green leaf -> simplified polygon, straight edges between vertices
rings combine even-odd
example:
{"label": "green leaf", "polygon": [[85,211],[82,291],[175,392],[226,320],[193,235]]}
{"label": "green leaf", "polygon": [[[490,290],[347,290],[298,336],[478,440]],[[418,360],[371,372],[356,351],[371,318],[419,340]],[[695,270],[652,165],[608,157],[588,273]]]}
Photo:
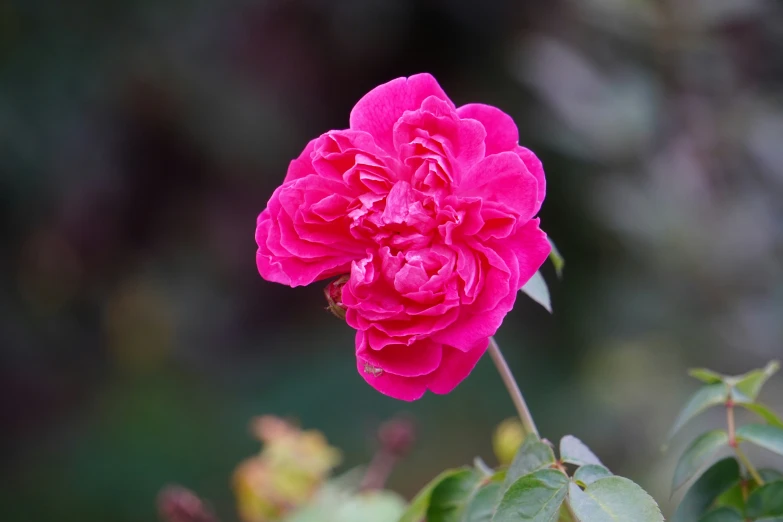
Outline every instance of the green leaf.
{"label": "green leaf", "polygon": [[565,435],[560,442],[560,457],[562,461],[580,466],[588,464],[593,464],[603,466],[601,462],[587,446],[577,438],[571,435]]}
{"label": "green leaf", "polygon": [[744,522],[742,515],[734,509],[729,507],[721,507],[709,512],[701,518],[700,517],[699,522]]}
{"label": "green leaf", "polygon": [[670,439],[690,420],[710,407],[725,403],[729,396],[728,386],[723,383],[705,385],[693,395],[681,412],[677,419],[667,438]]}
{"label": "green leaf", "polygon": [[689,375],[707,384],[713,384],[720,383],[724,381],[725,376],[711,370],[704,368],[693,368],[688,371]]}
{"label": "green leaf", "polygon": [[597,480],[611,476],[613,475],[609,470],[601,465],[592,464],[588,464],[580,467],[576,470],[573,476],[574,480],[584,487],[588,486]]}
{"label": "green leaf", "polygon": [[535,273],[521,289],[522,292],[526,294],[542,306],[552,314],[551,300],[550,293],[546,282],[540,271]]}
{"label": "green leaf", "polygon": [[426,511],[426,518],[428,522],[455,522],[463,520],[467,507],[472,501],[482,484],[482,477],[475,469],[467,469],[446,478],[436,485],[431,494],[429,505]]}
{"label": "green leaf", "polygon": [[[396,522],[405,510],[406,503],[398,494],[387,491],[371,491],[355,495],[340,505],[332,520],[336,522],[365,522],[369,520],[376,522]],[[313,521],[323,522],[325,518],[314,518]]]}
{"label": "green leaf", "polygon": [[773,469],[765,468],[763,469],[759,469],[758,471],[765,483],[770,482],[774,482],[779,480],[783,480],[783,475],[780,471]]}
{"label": "green leaf", "polygon": [[465,522],[489,522],[491,521],[503,493],[502,481],[494,481],[480,488],[468,506],[462,519],[461,520]]}
{"label": "green leaf", "polygon": [[506,473],[504,487],[507,488],[518,479],[523,476],[533,472],[553,465],[556,461],[554,453],[551,447],[547,444],[543,442],[534,434],[529,434],[518,451]]}
{"label": "green leaf", "polygon": [[703,434],[695,439],[688,447],[680,458],[675,471],[672,486],[672,491],[675,491],[688,481],[699,473],[710,461],[719,450],[725,447],[728,447],[729,437],[727,432],[723,430],[714,430]]}
{"label": "green leaf", "polygon": [[714,507],[727,507],[735,509],[742,514],[745,508],[745,497],[747,493],[748,484],[743,489],[743,481],[740,480],[716,498],[714,502]]}
{"label": "green leaf", "polygon": [[698,519],[712,504],[716,498],[730,488],[740,480],[739,466],[735,458],[726,458],[714,464],[701,475],[690,488],[680,503],[670,522],[691,522]]}
{"label": "green leaf", "polygon": [[783,516],[783,481],[776,481],[764,485],[753,491],[748,498],[746,508],[746,515],[750,518],[772,517]]}
{"label": "green leaf", "polygon": [[566,495],[569,479],[565,474],[557,470],[549,469],[541,469],[520,478],[509,487],[502,499],[492,520],[494,522],[552,522],[557,519],[560,507]]}
{"label": "green leaf", "polygon": [[441,473],[427,484],[414,498],[399,520],[399,522],[420,522],[425,516],[430,503],[432,492],[440,483],[449,478],[463,473],[470,470],[466,468],[455,469],[447,470]]}
{"label": "green leaf", "polygon": [[764,368],[759,370],[755,370],[741,376],[732,378],[728,383],[733,386],[732,398],[736,403],[751,403],[755,401],[762,387],[771,376],[778,371],[780,365],[778,361],[772,361]]}
{"label": "green leaf", "polygon": [[742,407],[749,410],[763,418],[767,424],[783,428],[783,420],[779,417],[768,407],[759,403],[737,403]]}
{"label": "green leaf", "polygon": [[739,440],[746,441],[763,448],[783,456],[783,429],[772,425],[749,424],[739,427],[736,431],[736,435]]}
{"label": "green leaf", "polygon": [[642,488],[630,480],[622,477],[612,476],[595,481],[583,491],[574,483],[569,484],[568,498],[567,502],[578,519],[582,522],[664,522],[663,517],[658,506],[651,496],[645,492]]}
{"label": "green leaf", "polygon": [[560,253],[555,244],[550,238],[549,242],[551,246],[551,251],[549,257],[555,269],[558,278],[562,278],[563,269],[565,264],[565,261],[563,257]]}
{"label": "green leaf", "polygon": [[404,512],[406,504],[405,500],[394,492],[380,490],[351,494],[337,488],[325,488],[327,491],[321,491],[313,501],[297,510],[285,519],[286,522],[365,522],[369,520],[376,522],[397,522],[400,516]]}
{"label": "green leaf", "polygon": [[431,495],[430,502],[426,515],[428,522],[489,522],[491,519],[503,493],[502,483],[505,476],[505,471],[498,472],[491,476],[487,476],[478,470],[468,469],[446,478],[435,487]]}

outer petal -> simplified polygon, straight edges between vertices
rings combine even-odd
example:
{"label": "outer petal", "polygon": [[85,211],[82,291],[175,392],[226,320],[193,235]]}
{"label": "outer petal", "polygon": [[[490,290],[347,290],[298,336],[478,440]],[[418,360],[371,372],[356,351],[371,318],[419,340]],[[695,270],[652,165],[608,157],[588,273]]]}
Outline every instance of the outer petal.
{"label": "outer petal", "polygon": [[435,96],[446,101],[453,107],[453,105],[433,76],[425,73],[411,76],[407,78],[398,78],[375,88],[360,99],[351,111],[350,124],[350,129],[365,131],[373,135],[377,144],[390,153],[394,153],[393,130],[395,124],[406,110],[417,110],[428,96]]}
{"label": "outer petal", "polygon": [[485,141],[486,151],[486,155],[515,150],[517,146],[519,137],[517,127],[512,118],[501,110],[492,106],[481,104],[467,104],[457,109],[457,114],[462,118],[469,118],[477,120],[483,124],[487,134]]}
{"label": "outer petal", "polygon": [[432,374],[426,387],[435,394],[446,394],[450,392],[461,382],[468,376],[486,350],[488,345],[488,338],[479,341],[466,352],[461,351],[448,346],[443,346],[443,359],[437,371]]}
{"label": "outer petal", "polygon": [[546,184],[542,163],[533,152],[526,148],[518,145],[518,128],[511,117],[496,107],[482,104],[468,104],[458,108],[457,113],[462,118],[470,118],[480,121],[484,126],[487,132],[485,143],[487,156],[501,152],[510,151],[516,152],[522,160],[531,174],[535,177],[538,184],[538,209],[545,198]]}
{"label": "outer petal", "polygon": [[450,392],[469,375],[481,357],[485,352],[488,345],[488,338],[477,341],[466,353],[448,346],[442,346],[443,356],[440,366],[430,374],[411,377],[400,376],[380,369],[364,359],[361,354],[357,356],[357,369],[366,382],[383,394],[400,400],[413,401],[421,398],[428,389],[437,394],[445,394]]}
{"label": "outer petal", "polygon": [[539,228],[539,219],[534,219],[519,228],[509,243],[517,258],[519,269],[519,288],[523,287],[535,273],[543,264],[549,256],[551,249],[551,245],[547,239],[547,235]]}
{"label": "outer petal", "polygon": [[528,170],[536,179],[538,184],[536,214],[538,211],[545,198],[546,190],[546,184],[544,171],[542,163],[534,153],[525,147],[517,146],[515,151],[525,164]]}
{"label": "outer petal", "polygon": [[408,377],[415,377],[429,374],[437,370],[442,360],[442,345],[427,338],[409,345],[403,344],[389,344],[378,350],[369,347],[367,336],[364,331],[358,331],[356,336],[357,356],[375,367],[392,374]]}
{"label": "outer petal", "polygon": [[256,258],[258,271],[263,278],[269,281],[287,285],[291,284],[290,278],[283,270],[279,262],[275,262],[275,257],[270,251],[266,244],[266,240],[269,236],[270,229],[272,225],[268,209],[266,209],[258,216],[256,231],[256,240],[258,247]]}
{"label": "outer petal", "polygon": [[422,397],[426,391],[427,387],[427,376],[413,377],[405,377],[396,375],[377,369],[373,369],[374,367],[359,356],[357,356],[357,368],[359,373],[367,383],[380,392],[393,398],[406,401],[413,401]]}
{"label": "outer petal", "polygon": [[513,152],[504,152],[485,157],[468,172],[456,192],[457,196],[479,197],[485,200],[493,201],[503,204],[515,212],[520,220],[526,221],[533,217],[537,209],[537,193],[538,189],[536,181],[519,156]]}

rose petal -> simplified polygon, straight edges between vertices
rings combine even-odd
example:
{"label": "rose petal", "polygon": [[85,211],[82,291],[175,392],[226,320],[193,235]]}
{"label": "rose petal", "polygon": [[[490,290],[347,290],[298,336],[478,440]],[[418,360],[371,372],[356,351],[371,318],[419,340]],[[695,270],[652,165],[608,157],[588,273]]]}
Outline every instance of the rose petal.
{"label": "rose petal", "polygon": [[415,342],[410,345],[400,344],[389,344],[379,350],[369,348],[367,335],[363,331],[358,331],[356,336],[357,356],[375,367],[396,375],[408,377],[414,377],[429,374],[436,370],[440,365],[442,357],[442,345],[429,339],[425,339]]}
{"label": "rose petal", "polygon": [[544,171],[542,163],[534,153],[525,147],[517,146],[515,151],[525,164],[529,172],[536,178],[537,184],[537,205],[534,214],[538,212],[545,198],[546,190],[546,183]]}
{"label": "rose petal", "polygon": [[383,394],[399,400],[408,401],[413,401],[422,397],[426,391],[426,376],[414,377],[405,377],[392,374],[376,368],[359,356],[357,356],[357,369],[362,378],[370,385]]}
{"label": "rose petal", "polygon": [[407,78],[398,78],[375,88],[359,100],[352,110],[350,116],[350,128],[354,130],[366,131],[372,135],[378,145],[390,153],[394,153],[393,136],[393,129],[395,124],[406,110],[417,110],[428,96],[435,96],[451,103],[445,93],[432,75],[424,73],[411,76]]}
{"label": "rose petal", "polygon": [[478,197],[503,204],[515,212],[522,221],[526,221],[533,217],[537,207],[537,192],[538,188],[535,178],[528,171],[521,158],[515,152],[503,152],[486,157],[473,167],[463,179],[456,193],[460,197]]}
{"label": "rose petal", "polygon": [[480,121],[486,130],[485,147],[486,145],[486,155],[515,150],[517,146],[519,137],[517,127],[512,118],[507,114],[495,107],[482,104],[469,104],[461,106],[457,110],[457,114],[462,118],[468,118]]}
{"label": "rose petal", "polygon": [[443,346],[442,360],[437,370],[430,375],[430,379],[426,387],[435,394],[445,394],[449,393],[461,382],[469,375],[487,349],[488,343],[488,338],[477,342],[465,352],[448,346]]}
{"label": "rose petal", "polygon": [[539,228],[539,219],[534,219],[519,228],[511,240],[510,245],[517,259],[519,270],[519,289],[526,284],[529,280],[540,268],[547,259],[551,251],[551,245],[547,239],[547,235]]}

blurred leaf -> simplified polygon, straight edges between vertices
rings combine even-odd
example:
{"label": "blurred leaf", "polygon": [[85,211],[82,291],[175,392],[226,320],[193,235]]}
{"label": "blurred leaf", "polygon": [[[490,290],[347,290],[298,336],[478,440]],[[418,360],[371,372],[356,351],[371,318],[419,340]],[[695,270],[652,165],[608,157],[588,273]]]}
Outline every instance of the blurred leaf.
{"label": "blurred leaf", "polygon": [[721,507],[711,511],[698,520],[701,522],[744,522],[742,515],[734,509],[729,507]]}
{"label": "blurred leaf", "polygon": [[521,289],[522,292],[526,294],[542,306],[548,311],[552,313],[550,293],[545,280],[539,270],[531,278]]}
{"label": "blurred leaf", "polygon": [[406,503],[398,494],[388,491],[370,491],[348,496],[339,496],[316,503],[299,510],[284,520],[288,522],[365,522],[371,520],[375,522],[397,522],[404,511]]}
{"label": "blurred leaf", "polygon": [[681,412],[678,417],[667,438],[670,439],[690,420],[710,407],[723,404],[728,400],[729,394],[728,387],[722,383],[707,385],[698,390],[691,398]]}
{"label": "blurred leaf", "polygon": [[588,464],[579,467],[575,472],[573,476],[574,480],[584,487],[588,486],[597,480],[611,476],[613,475],[609,470],[601,465],[592,464]]}
{"label": "blurred leaf", "polygon": [[758,470],[759,474],[765,482],[772,482],[780,480],[783,480],[783,473],[777,470],[773,469],[766,468]]}
{"label": "blurred leaf", "polygon": [[764,485],[753,491],[748,498],[746,508],[746,516],[751,518],[772,517],[783,516],[783,481],[776,481]]}
{"label": "blurred leaf", "polygon": [[591,464],[603,466],[601,462],[589,448],[581,441],[577,438],[571,435],[565,435],[560,442],[560,457],[562,461],[580,466]]}
{"label": "blurred leaf", "polygon": [[493,481],[479,489],[475,496],[468,506],[463,517],[459,520],[465,522],[489,522],[491,521],[503,493],[502,481]]}
{"label": "blurred leaf", "polygon": [[548,238],[551,247],[551,251],[549,257],[555,269],[558,278],[562,278],[563,269],[565,264],[565,260],[557,248],[554,242],[551,238]]}
{"label": "blurred leaf", "polygon": [[757,446],[761,447],[783,456],[783,428],[770,425],[748,424],[740,427],[735,431],[738,439],[749,442]]}
{"label": "blurred leaf", "polygon": [[555,456],[551,447],[547,444],[543,442],[534,434],[530,434],[526,438],[506,473],[505,488],[507,488],[518,479],[523,476],[538,470],[549,467],[556,462]]}
{"label": "blurred leaf", "polygon": [[780,365],[778,361],[772,361],[762,369],[749,372],[745,375],[733,378],[729,381],[733,386],[732,399],[738,403],[751,403],[755,401],[762,387],[771,376],[778,371]]}
{"label": "blurred leaf", "polygon": [[691,376],[707,384],[713,384],[720,383],[724,381],[724,376],[718,373],[708,369],[702,368],[689,369],[688,374]]}
{"label": "blurred leaf", "polygon": [[742,480],[739,481],[716,498],[714,502],[714,507],[727,507],[735,509],[741,513],[744,513],[745,503],[745,497],[747,493],[748,484],[744,485],[747,491],[743,492],[743,487]]}
{"label": "blurred leaf", "polygon": [[702,468],[707,465],[717,452],[722,448],[728,446],[729,437],[727,432],[723,430],[714,430],[703,434],[698,437],[688,446],[679,460],[674,475],[672,485],[672,491],[675,491],[692,478],[697,475]]}
{"label": "blurred leaf", "polygon": [[547,469],[541,469],[520,478],[510,486],[503,496],[492,522],[519,522],[523,521],[538,522],[550,522],[556,519],[561,505],[566,495],[569,479],[565,474],[557,470]]}
{"label": "blurred leaf", "polygon": [[580,522],[664,522],[659,508],[654,499],[639,486],[630,480],[622,477],[612,476],[595,481],[583,491],[574,483],[570,483],[567,502]]}
{"label": "blurred leaf", "polygon": [[414,498],[399,520],[399,522],[420,522],[426,515],[430,502],[433,491],[441,482],[451,477],[456,476],[471,470],[467,468],[460,468],[445,471],[441,473],[427,484]]}
{"label": "blurred leaf", "polygon": [[475,470],[470,469],[447,477],[436,486],[432,492],[429,506],[426,512],[426,518],[428,522],[477,522],[490,520],[502,492],[501,482],[502,474],[498,474],[488,479],[482,476]]}
{"label": "blurred leaf", "polygon": [[677,508],[670,522],[691,522],[698,519],[712,504],[715,499],[730,488],[740,480],[739,466],[735,458],[727,458],[716,463],[704,472],[691,486]]}
{"label": "blurred leaf", "polygon": [[738,404],[763,418],[767,424],[783,428],[783,420],[779,417],[768,407],[762,404],[756,403],[738,403]]}

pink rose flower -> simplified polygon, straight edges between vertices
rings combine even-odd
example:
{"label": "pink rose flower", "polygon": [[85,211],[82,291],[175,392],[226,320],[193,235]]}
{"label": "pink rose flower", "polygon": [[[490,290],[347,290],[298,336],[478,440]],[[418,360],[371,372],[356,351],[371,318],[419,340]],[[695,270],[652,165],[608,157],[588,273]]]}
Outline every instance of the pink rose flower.
{"label": "pink rose flower", "polygon": [[348,324],[356,329],[357,368],[361,376],[378,391],[401,400],[418,400],[427,390],[441,394],[448,393],[470,373],[516,300],[517,293],[546,260],[551,248],[536,216],[546,193],[542,164],[532,152],[518,145],[518,131],[512,119],[497,108],[473,103],[456,108],[429,73],[397,79],[373,89],[358,102],[350,114],[350,129],[331,131],[310,142],[300,156],[291,163],[283,185],[276,190],[258,219],[256,233],[258,270],[265,279],[296,287],[334,276],[348,276],[326,290],[332,307],[340,304]]}

